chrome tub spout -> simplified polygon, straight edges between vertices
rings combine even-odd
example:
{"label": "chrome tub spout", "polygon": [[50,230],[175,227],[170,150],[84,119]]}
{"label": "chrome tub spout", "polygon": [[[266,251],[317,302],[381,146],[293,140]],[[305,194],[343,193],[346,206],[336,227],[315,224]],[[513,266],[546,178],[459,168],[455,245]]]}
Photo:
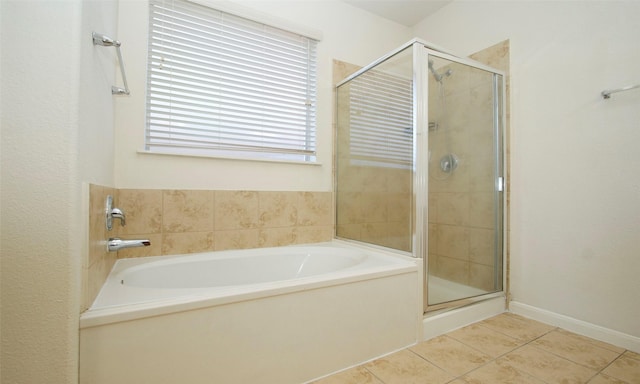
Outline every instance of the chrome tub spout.
{"label": "chrome tub spout", "polygon": [[142,240],[123,240],[119,238],[110,238],[107,243],[109,253],[110,252],[114,252],[122,249],[138,247],[148,246],[152,245],[150,241],[146,239]]}

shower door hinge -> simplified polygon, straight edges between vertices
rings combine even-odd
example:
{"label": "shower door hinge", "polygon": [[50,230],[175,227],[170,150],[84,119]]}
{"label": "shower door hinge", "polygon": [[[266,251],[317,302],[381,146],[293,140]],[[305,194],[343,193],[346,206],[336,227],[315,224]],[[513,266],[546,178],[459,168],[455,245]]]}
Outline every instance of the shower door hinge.
{"label": "shower door hinge", "polygon": [[497,191],[502,192],[504,191],[504,178],[500,176],[500,177],[497,178]]}

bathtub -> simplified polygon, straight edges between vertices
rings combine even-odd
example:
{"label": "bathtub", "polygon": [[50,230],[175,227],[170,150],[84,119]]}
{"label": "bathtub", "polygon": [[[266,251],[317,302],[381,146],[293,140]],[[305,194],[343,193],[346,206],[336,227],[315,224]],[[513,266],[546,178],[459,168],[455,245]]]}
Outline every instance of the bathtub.
{"label": "bathtub", "polygon": [[236,251],[118,260],[93,304],[80,318],[80,382],[89,384],[116,383],[303,383],[411,345],[421,339],[422,309],[420,260],[381,250],[336,240],[329,243]]}

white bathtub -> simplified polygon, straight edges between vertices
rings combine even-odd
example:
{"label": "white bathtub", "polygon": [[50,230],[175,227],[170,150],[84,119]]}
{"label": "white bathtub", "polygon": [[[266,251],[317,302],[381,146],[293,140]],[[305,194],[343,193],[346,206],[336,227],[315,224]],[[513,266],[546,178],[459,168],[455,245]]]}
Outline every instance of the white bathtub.
{"label": "white bathtub", "polygon": [[411,345],[420,339],[422,322],[420,260],[338,241],[310,246],[296,246],[164,257],[118,260],[91,309],[80,315],[80,383],[123,383],[301,383]]}

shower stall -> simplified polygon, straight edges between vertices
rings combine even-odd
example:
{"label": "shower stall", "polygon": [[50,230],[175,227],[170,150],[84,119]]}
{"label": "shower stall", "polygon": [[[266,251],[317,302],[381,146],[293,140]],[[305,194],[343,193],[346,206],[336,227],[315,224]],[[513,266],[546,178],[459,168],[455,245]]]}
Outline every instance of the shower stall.
{"label": "shower stall", "polygon": [[419,40],[412,41],[350,76],[336,86],[336,237],[398,250],[424,259],[424,312],[460,306],[502,295],[504,283],[504,201],[505,197],[503,136],[504,126],[504,73],[479,62],[459,57]]}

